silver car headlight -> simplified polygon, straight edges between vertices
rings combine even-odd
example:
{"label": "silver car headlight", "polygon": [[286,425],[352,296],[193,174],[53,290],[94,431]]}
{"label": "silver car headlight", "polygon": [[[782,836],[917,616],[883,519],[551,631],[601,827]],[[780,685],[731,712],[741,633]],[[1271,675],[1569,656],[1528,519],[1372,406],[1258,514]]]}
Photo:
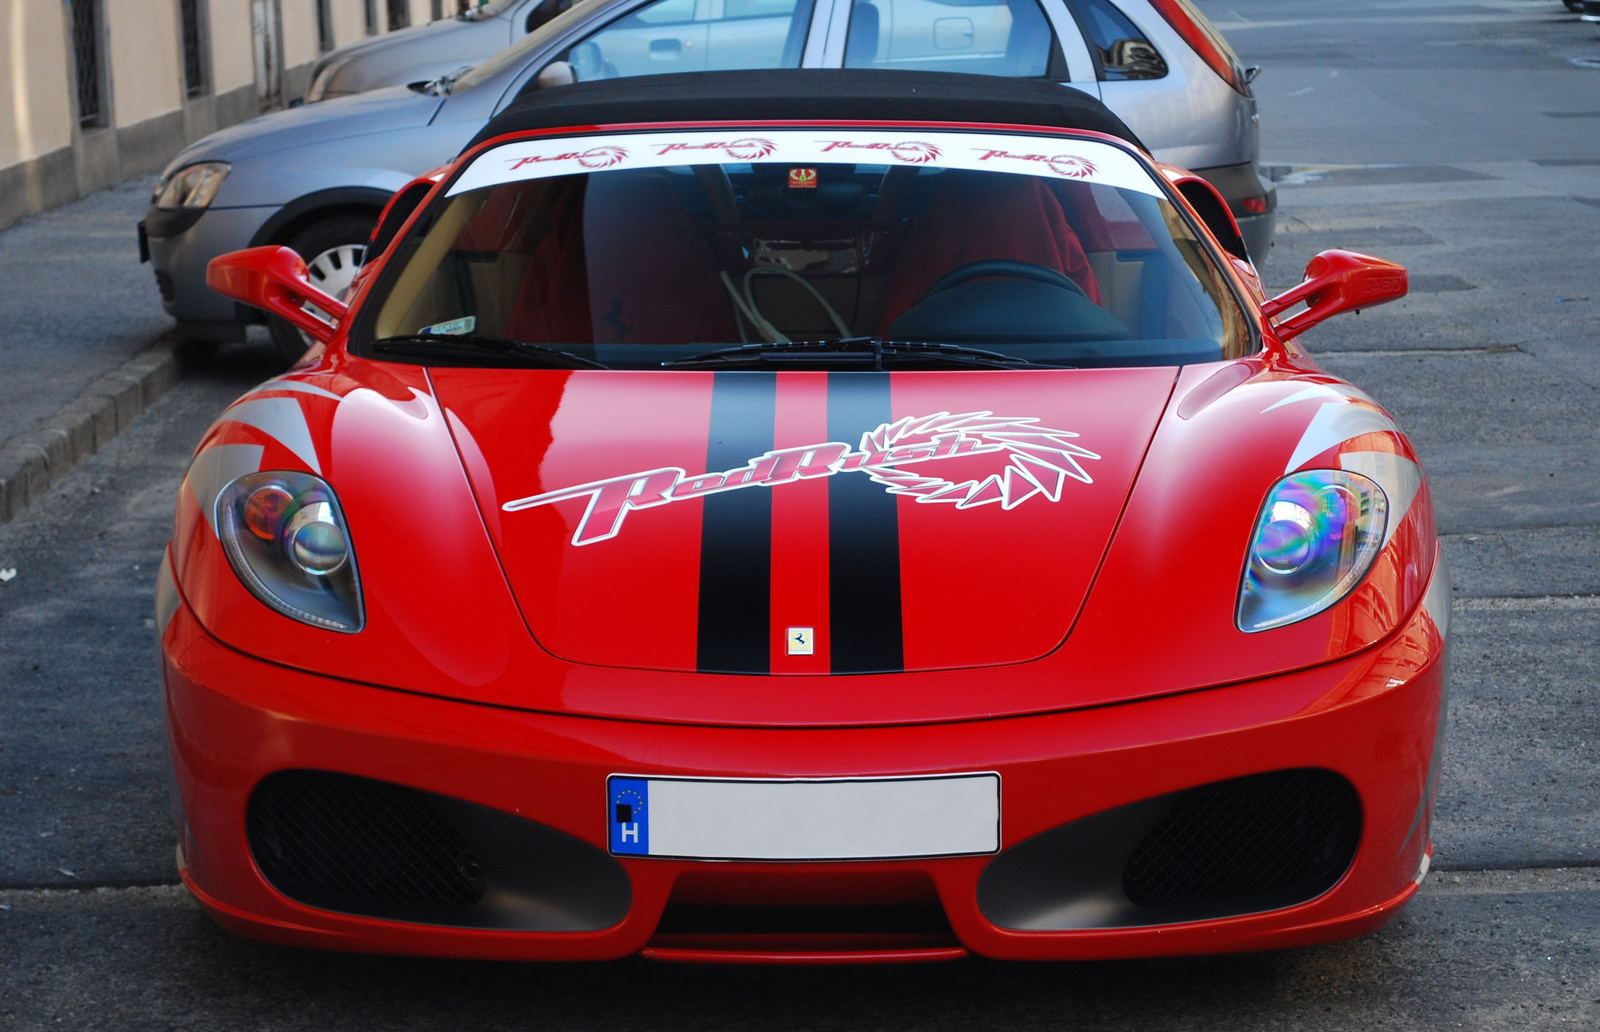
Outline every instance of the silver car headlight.
{"label": "silver car headlight", "polygon": [[157,208],[165,210],[208,208],[229,171],[230,165],[225,162],[203,162],[183,167],[160,181],[155,189],[154,202]]}
{"label": "silver car headlight", "polygon": [[1341,600],[1362,581],[1381,549],[1387,522],[1387,498],[1377,483],[1361,475],[1338,470],[1311,470],[1287,475],[1272,487],[1257,519],[1238,600],[1236,621],[1240,631],[1255,632],[1290,624],[1319,613]]}
{"label": "silver car headlight", "polygon": [[354,634],[365,624],[359,577],[347,527],[339,503],[331,487],[319,477],[299,472],[278,471],[248,474],[231,482],[220,492],[216,505],[216,526],[228,559],[237,577],[255,597],[270,608],[293,619],[330,630]]}

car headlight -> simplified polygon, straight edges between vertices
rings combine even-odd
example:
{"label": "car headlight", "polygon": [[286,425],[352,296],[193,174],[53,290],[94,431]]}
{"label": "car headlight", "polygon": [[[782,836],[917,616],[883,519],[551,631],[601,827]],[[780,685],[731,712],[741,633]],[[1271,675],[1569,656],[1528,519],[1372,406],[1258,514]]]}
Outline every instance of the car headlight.
{"label": "car headlight", "polygon": [[192,209],[203,209],[209,206],[230,169],[229,164],[224,162],[204,162],[183,167],[165,178],[156,187],[154,201],[157,208],[168,210],[187,208]]}
{"label": "car headlight", "polygon": [[318,627],[352,634],[362,629],[364,614],[359,579],[348,529],[335,494],[325,481],[310,474],[281,471],[247,474],[231,482],[220,492],[216,505],[216,526],[233,572],[258,600],[281,614]]}
{"label": "car headlight", "polygon": [[1363,579],[1382,547],[1387,519],[1387,499],[1379,485],[1365,476],[1337,470],[1311,470],[1287,475],[1272,487],[1258,517],[1247,558],[1236,614],[1237,627],[1244,632],[1257,632],[1293,623],[1325,610],[1347,595]]}

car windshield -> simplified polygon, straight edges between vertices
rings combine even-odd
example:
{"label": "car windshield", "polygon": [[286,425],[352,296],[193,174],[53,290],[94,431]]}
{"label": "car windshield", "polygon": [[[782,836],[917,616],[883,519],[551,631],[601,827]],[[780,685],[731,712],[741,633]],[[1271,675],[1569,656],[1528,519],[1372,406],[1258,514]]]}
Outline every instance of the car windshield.
{"label": "car windshield", "polygon": [[[1176,365],[1242,356],[1257,346],[1247,320],[1211,253],[1143,165],[1118,146],[1071,137],[926,131],[907,133],[842,128],[767,132],[669,132],[524,140],[489,149],[467,167],[397,249],[351,342],[356,352],[404,361],[505,362],[509,341],[531,362],[559,353],[613,368],[683,366],[741,345],[762,345],[739,361],[805,361],[820,368],[851,351],[891,349],[896,360],[918,360],[913,346],[939,345],[969,363],[982,353],[1014,363],[1075,366]],[[381,343],[409,340],[407,358]]]}

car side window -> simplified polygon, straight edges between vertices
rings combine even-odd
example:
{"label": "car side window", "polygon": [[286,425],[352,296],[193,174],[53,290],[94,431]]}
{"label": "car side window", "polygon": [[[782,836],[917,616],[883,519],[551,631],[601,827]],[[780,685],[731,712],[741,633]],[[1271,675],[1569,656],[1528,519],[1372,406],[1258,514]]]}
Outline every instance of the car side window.
{"label": "car side window", "polygon": [[1036,0],[854,0],[844,53],[844,67],[962,72],[1012,77],[1046,76],[1057,48],[1052,29]]}
{"label": "car side window", "polygon": [[1109,0],[1072,0],[1099,59],[1100,78],[1109,81],[1163,78],[1168,72],[1168,67],[1158,51],[1137,27]]}
{"label": "car side window", "polygon": [[657,0],[613,22],[575,46],[567,57],[579,81],[692,71],[799,67],[815,0]]}

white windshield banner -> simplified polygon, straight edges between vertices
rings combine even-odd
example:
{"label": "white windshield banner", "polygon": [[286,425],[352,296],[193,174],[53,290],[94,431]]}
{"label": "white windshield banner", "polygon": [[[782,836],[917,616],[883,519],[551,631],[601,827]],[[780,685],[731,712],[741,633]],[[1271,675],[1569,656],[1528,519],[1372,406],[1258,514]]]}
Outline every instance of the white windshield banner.
{"label": "white windshield banner", "polygon": [[1093,141],[1057,136],[922,130],[890,131],[824,127],[781,131],[681,131],[544,138],[512,142],[491,149],[478,156],[448,191],[448,196],[501,184],[555,176],[614,170],[657,168],[698,164],[759,163],[786,164],[803,172],[819,165],[842,163],[920,166],[1001,172],[1100,184],[1159,197],[1163,192],[1134,157],[1116,147]]}

